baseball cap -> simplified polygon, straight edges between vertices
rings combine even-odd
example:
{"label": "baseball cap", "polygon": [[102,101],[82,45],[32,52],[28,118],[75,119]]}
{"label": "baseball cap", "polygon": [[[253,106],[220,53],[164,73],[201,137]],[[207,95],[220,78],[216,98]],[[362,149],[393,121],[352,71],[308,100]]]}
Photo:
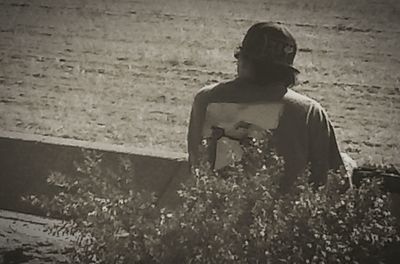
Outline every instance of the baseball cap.
{"label": "baseball cap", "polygon": [[295,40],[291,33],[284,27],[277,23],[269,22],[260,22],[262,23],[257,23],[250,27],[245,36],[240,47],[238,49],[234,54],[235,58],[239,58],[240,55],[255,61],[264,61],[292,68],[294,71],[299,72],[297,69],[293,67],[293,64],[297,49],[297,45]]}

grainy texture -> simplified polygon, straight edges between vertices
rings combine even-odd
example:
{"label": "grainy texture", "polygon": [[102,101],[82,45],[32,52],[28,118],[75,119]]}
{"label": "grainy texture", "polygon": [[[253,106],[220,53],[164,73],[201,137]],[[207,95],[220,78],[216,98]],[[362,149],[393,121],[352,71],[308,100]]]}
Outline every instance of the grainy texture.
{"label": "grainy texture", "polygon": [[[4,130],[155,148],[176,151],[186,151],[186,129],[193,95],[203,85],[232,78],[235,74],[233,51],[250,25],[263,20],[280,21],[290,28],[298,40],[300,50],[295,64],[301,71],[299,91],[319,100],[327,110],[335,126],[342,151],[346,151],[360,162],[367,160],[400,164],[400,76],[399,72],[400,60],[400,0],[375,0],[283,0],[275,1],[195,0],[169,1],[153,0],[125,1],[78,0],[16,1],[0,0],[0,128]],[[12,234],[7,232],[16,232],[15,226],[19,221],[2,220],[1,241],[12,248],[23,246],[26,254],[37,257],[37,263],[63,261],[55,257],[48,240],[40,244],[43,238],[31,237],[25,233]],[[5,240],[11,234],[14,241]],[[32,231],[32,223],[27,228]]]}
{"label": "grainy texture", "polygon": [[49,234],[47,230],[52,226],[59,223],[55,220],[23,214],[8,211],[0,210],[0,263],[27,263],[32,264],[55,263],[67,263],[68,259],[65,253],[70,248],[74,238],[65,234],[57,236]]}
{"label": "grainy texture", "polygon": [[269,20],[282,22],[295,34],[300,48],[295,64],[301,70],[300,85],[296,89],[320,101],[327,110],[335,126],[341,148],[359,161],[391,162],[399,165],[400,123],[399,57],[400,37],[400,1],[394,0],[377,1],[369,0],[338,0],[230,1],[226,0],[118,1],[81,0],[13,1],[0,0],[0,127],[4,130],[131,145],[176,151],[186,151],[186,132],[191,102],[195,92],[204,85],[213,82],[227,80],[235,75],[233,50],[239,43],[248,27],[256,21]]}

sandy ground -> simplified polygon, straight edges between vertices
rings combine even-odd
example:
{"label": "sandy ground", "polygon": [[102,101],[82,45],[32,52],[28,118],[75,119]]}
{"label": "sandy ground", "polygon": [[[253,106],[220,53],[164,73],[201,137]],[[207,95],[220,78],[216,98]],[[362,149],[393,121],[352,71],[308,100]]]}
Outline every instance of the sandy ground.
{"label": "sandy ground", "polygon": [[[78,0],[16,1],[0,0],[0,129],[4,130],[129,145],[182,152],[186,151],[186,133],[191,103],[195,92],[204,85],[229,79],[235,76],[234,48],[239,44],[247,28],[254,22],[268,20],[282,22],[293,32],[298,41],[299,53],[295,63],[302,73],[299,78],[300,83],[295,89],[319,100],[326,109],[335,126],[341,149],[348,153],[360,163],[367,161],[400,164],[400,70],[400,0],[353,0],[292,0],[270,1],[207,0],[157,1],[152,0],[124,1]],[[8,231],[14,229],[12,220],[2,219],[0,238],[3,243]]]}
{"label": "sandy ground", "polygon": [[301,71],[300,84],[296,89],[320,101],[327,109],[336,129],[341,148],[359,161],[390,162],[399,164],[400,124],[399,56],[400,38],[400,2],[396,0],[375,1],[369,0],[343,1],[292,0],[278,1],[230,1],[226,0],[202,1],[189,0],[177,1],[83,1],[79,0],[63,1],[8,1],[0,0],[0,127],[4,130],[148,147],[176,151],[186,151],[186,130],[193,94],[205,84],[229,79],[235,75],[235,66],[232,54],[248,27],[256,21],[269,20],[282,22],[291,29],[298,40],[299,50],[296,65]]}

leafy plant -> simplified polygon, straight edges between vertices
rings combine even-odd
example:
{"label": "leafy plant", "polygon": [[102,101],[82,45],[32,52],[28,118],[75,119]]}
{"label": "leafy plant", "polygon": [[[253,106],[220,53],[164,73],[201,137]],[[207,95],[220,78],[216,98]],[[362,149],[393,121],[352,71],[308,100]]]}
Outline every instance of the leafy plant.
{"label": "leafy plant", "polygon": [[359,263],[384,263],[390,261],[385,258],[385,249],[391,244],[399,242],[395,219],[391,216],[388,197],[382,190],[380,180],[366,180],[356,189],[349,189],[345,173],[330,173],[327,184],[318,188],[310,184],[308,171],[289,188],[282,182],[283,162],[262,142],[250,141],[242,160],[220,172],[213,172],[205,162],[195,170],[193,179],[185,184],[179,192],[182,202],[178,209],[172,210],[156,207],[156,196],[130,190],[125,181],[130,178],[116,175],[104,175],[97,165],[102,156],[88,155],[76,174],[71,176],[53,175],[51,181],[64,190],[51,200],[40,200],[42,205],[69,220],[54,230],[73,234],[79,238],[71,257],[72,261],[82,263]]}

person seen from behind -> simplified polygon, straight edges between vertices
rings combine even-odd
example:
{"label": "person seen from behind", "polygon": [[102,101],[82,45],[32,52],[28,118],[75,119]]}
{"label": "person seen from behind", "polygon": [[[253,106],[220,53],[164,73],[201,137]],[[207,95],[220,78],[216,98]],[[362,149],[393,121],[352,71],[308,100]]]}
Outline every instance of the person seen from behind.
{"label": "person seen from behind", "polygon": [[270,22],[261,22],[253,25],[247,32],[240,46],[234,55],[237,60],[237,77],[229,81],[204,87],[196,93],[192,107],[188,131],[188,144],[189,162],[192,167],[197,167],[200,159],[200,147],[204,139],[209,140],[209,160],[214,170],[219,170],[240,159],[243,153],[242,146],[243,138],[259,138],[267,132],[272,133],[275,141],[277,154],[284,159],[284,176],[281,181],[281,186],[290,186],[304,171],[310,163],[311,176],[310,181],[318,185],[325,184],[329,170],[337,170],[344,164],[337,143],[333,126],[324,108],[316,101],[293,90],[296,85],[296,78],[299,72],[293,65],[297,49],[297,45],[295,39],[287,29],[279,24]]}

